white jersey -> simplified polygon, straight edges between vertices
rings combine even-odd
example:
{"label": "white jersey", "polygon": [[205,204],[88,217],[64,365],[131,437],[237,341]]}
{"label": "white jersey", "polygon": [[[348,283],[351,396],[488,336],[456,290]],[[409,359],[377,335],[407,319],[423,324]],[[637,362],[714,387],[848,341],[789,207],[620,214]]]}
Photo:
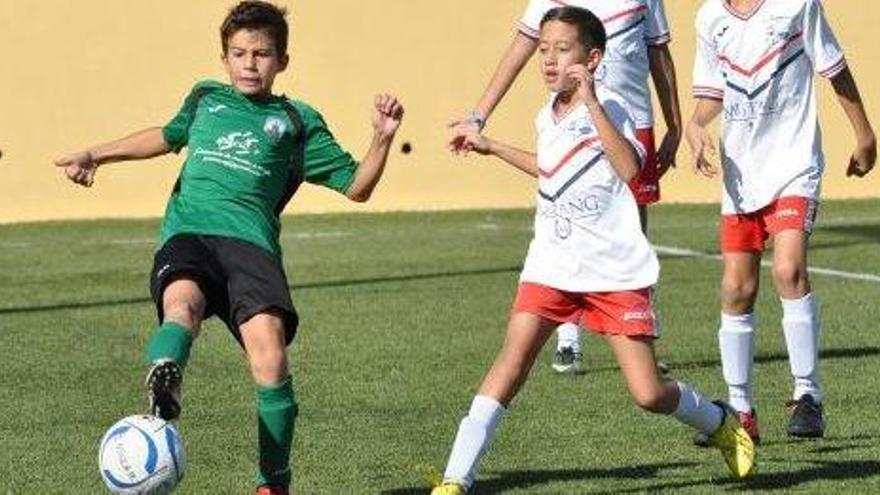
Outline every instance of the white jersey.
{"label": "white jersey", "polygon": [[606,30],[607,44],[603,60],[595,73],[597,80],[624,97],[631,107],[636,129],[653,128],[652,102],[648,82],[650,70],[647,50],[649,45],[661,45],[670,42],[670,33],[662,0],[530,0],[526,11],[520,22],[519,31],[525,35],[537,39],[539,35],[540,22],[546,12],[553,8],[569,5],[588,9],[601,20]]}
{"label": "white jersey", "polygon": [[694,95],[699,98],[715,98],[723,101],[723,132],[721,150],[724,177],[723,214],[747,213],[757,211],[783,196],[799,196],[818,199],[824,165],[813,80],[814,71],[830,79],[846,68],[844,55],[828,24],[820,0],[759,0],[752,12],[745,14],[734,12],[726,0],[706,0],[697,16],[697,53],[694,70]]}
{"label": "white jersey", "polygon": [[[621,180],[606,158],[603,146],[586,106],[579,104],[557,122],[553,112],[554,94],[550,101],[539,113],[536,120],[538,135],[537,159],[539,171],[534,232],[520,280],[544,285],[569,292],[600,292],[642,289],[654,285],[658,279],[659,267],[656,255],[641,230],[636,202],[627,184]],[[614,125],[638,152],[643,162],[646,151],[635,137],[634,128],[627,105],[622,97],[600,86],[596,91],[600,102]]]}

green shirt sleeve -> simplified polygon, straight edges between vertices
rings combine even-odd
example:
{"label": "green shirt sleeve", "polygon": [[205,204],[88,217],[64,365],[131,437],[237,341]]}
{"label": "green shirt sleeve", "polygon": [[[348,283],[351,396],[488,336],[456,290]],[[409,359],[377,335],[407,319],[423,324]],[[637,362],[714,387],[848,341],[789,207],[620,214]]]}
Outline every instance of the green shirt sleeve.
{"label": "green shirt sleeve", "polygon": [[175,117],[167,124],[162,129],[164,139],[174,153],[178,153],[182,148],[186,146],[189,140],[189,130],[195,118],[199,103],[202,97],[214,88],[216,84],[206,81],[195,85],[185,100],[183,105]]}
{"label": "green shirt sleeve", "polygon": [[344,194],[354,179],[358,163],[351,155],[341,147],[332,134],[322,116],[314,109],[297,101],[293,101],[303,117],[306,135],[304,154],[304,177],[306,182],[326,187]]}

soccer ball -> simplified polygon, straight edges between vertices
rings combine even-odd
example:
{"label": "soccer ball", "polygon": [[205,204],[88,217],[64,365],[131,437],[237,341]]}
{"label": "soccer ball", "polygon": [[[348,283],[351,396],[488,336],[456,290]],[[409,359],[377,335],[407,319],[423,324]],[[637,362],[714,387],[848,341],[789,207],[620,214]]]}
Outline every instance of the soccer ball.
{"label": "soccer ball", "polygon": [[172,492],[183,477],[185,465],[185,454],[179,434],[173,425],[157,417],[148,415],[134,415],[122,419],[109,428],[101,440],[98,461],[101,475],[106,485],[112,493],[123,495],[164,495]]}

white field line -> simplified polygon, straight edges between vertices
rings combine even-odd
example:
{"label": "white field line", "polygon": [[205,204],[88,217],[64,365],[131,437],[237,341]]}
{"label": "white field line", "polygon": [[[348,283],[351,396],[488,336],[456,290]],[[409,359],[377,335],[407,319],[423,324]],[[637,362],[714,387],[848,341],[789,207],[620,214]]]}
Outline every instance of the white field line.
{"label": "white field line", "polygon": [[336,231],[329,231],[327,232],[295,232],[287,234],[283,234],[280,236],[282,240],[317,239],[330,238],[338,238],[347,237],[353,234],[348,232]]}
{"label": "white field line", "polygon": [[[134,238],[102,239],[91,239],[81,241],[75,244],[83,246],[107,245],[117,246],[153,245],[157,242],[157,238]],[[348,237],[353,234],[348,232],[334,231],[326,232],[297,232],[281,235],[281,240],[298,240],[319,239]],[[33,247],[37,247],[39,243],[24,241],[0,241],[0,249],[28,249]]]}
{"label": "white field line", "polygon": [[[880,283],[880,275],[871,273],[861,272],[850,272],[827,268],[819,267],[809,267],[808,270],[811,274],[823,275],[833,277],[846,279]],[[687,257],[716,260],[720,261],[722,259],[721,255],[708,253],[677,247],[654,245],[656,253],[672,256]],[[761,266],[766,267],[772,267],[772,262],[768,260],[761,260]]]}

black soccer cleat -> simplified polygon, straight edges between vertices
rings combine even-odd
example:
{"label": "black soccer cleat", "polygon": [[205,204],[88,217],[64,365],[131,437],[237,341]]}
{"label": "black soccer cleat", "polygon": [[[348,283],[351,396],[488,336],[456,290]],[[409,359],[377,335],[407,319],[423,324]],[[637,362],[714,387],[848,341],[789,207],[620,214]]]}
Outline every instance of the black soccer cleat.
{"label": "black soccer cleat", "polygon": [[162,419],[168,421],[176,419],[181,413],[181,394],[182,372],[180,367],[175,361],[168,359],[156,361],[148,372],[145,383],[147,388],[149,407],[149,413]]}
{"label": "black soccer cleat", "polygon": [[802,438],[821,438],[824,436],[825,424],[822,404],[816,402],[812,395],[806,394],[799,399],[787,402],[790,415],[790,419],[788,429],[788,435],[793,437]]}

